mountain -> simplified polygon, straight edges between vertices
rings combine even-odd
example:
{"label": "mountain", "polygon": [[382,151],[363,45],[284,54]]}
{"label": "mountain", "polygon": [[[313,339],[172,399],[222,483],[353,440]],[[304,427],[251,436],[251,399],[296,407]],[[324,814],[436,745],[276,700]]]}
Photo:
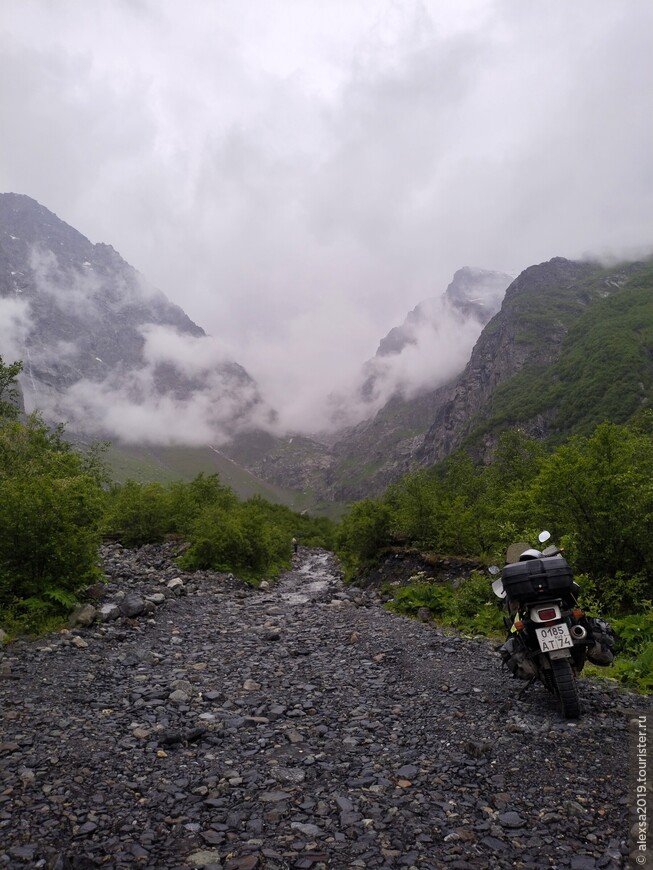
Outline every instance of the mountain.
{"label": "mountain", "polygon": [[48,419],[69,421],[71,429],[137,442],[208,443],[224,441],[241,427],[272,417],[251,377],[238,363],[223,356],[213,341],[178,307],[152,286],[109,245],[93,243],[34,200],[21,194],[0,194],[0,309],[3,325],[0,335],[0,354],[7,360],[22,359],[25,367],[20,382],[27,410],[38,407]]}
{"label": "mountain", "polygon": [[498,311],[505,291],[512,279],[504,273],[466,267],[457,271],[444,293],[425,300],[410,311],[402,324],[394,328],[381,340],[375,357],[364,365],[361,384],[348,396],[341,396],[334,403],[342,420],[346,420],[351,406],[366,418],[355,425],[341,425],[336,432],[326,436],[310,438],[299,436],[278,440],[269,436],[247,435],[238,439],[238,444],[224,447],[227,454],[266,481],[319,493],[322,498],[336,502],[349,501],[379,492],[409,469],[437,410],[432,391],[462,370],[485,323]]}
{"label": "mountain", "polygon": [[420,303],[411,311],[400,326],[392,328],[380,342],[376,357],[383,357],[401,353],[409,345],[418,344],[418,337],[425,327],[438,336],[444,326],[448,326],[452,318],[459,326],[465,320],[472,320],[483,327],[499,309],[506,290],[513,278],[504,273],[468,267],[464,267],[455,273],[444,294],[427,299]]}
{"label": "mountain", "polygon": [[508,288],[500,313],[484,328],[464,372],[453,382],[437,391],[433,398],[436,409],[432,423],[415,456],[417,464],[426,467],[446,457],[454,449],[466,445],[481,459],[490,456],[502,428],[516,427],[536,437],[560,440],[574,433],[586,434],[604,419],[622,424],[653,403],[653,258],[611,266],[556,258],[525,270]]}
{"label": "mountain", "polygon": [[242,366],[222,354],[220,345],[133,269],[110,245],[93,243],[28,196],[0,194],[0,354],[7,363],[21,358],[25,366],[20,381],[27,410],[37,407],[52,421],[65,420],[76,438],[109,437],[113,442],[111,457],[118,478],[173,479],[217,470],[242,496],[257,492],[300,509],[331,506],[377,494],[410,470],[431,466],[462,446],[484,462],[490,458],[503,428],[516,427],[537,437],[559,441],[575,433],[587,433],[602,420],[629,421],[653,404],[653,258],[611,265],[557,258],[527,268],[511,283],[509,276],[470,268],[459,269],[445,293],[421,303],[381,340],[375,357],[366,364],[342,407],[355,407],[358,422],[326,435],[275,435],[275,416]]}
{"label": "mountain", "polygon": [[348,406],[355,409],[355,416],[369,418],[393,398],[413,396],[446,381],[464,367],[483,326],[499,309],[505,291],[512,280],[511,276],[502,273],[467,267],[456,272],[445,292],[422,301],[408,313],[402,324],[392,328],[380,342],[375,356],[363,366],[362,383],[351,397],[334,397],[334,404],[342,419],[346,420]]}
{"label": "mountain", "polygon": [[[466,365],[444,383],[438,381],[438,372],[431,373],[433,387],[407,398],[395,393],[378,412],[355,426],[343,429],[326,441],[303,439],[297,449],[291,444],[268,443],[240,459],[260,476],[278,484],[292,473],[293,479],[321,494],[323,498],[343,502],[376,495],[410,471],[431,466],[462,446],[471,451],[479,461],[489,461],[502,429],[514,426],[535,437],[561,440],[575,433],[587,433],[602,420],[625,422],[653,404],[653,259],[607,266],[594,262],[574,262],[560,257],[525,269],[508,287],[500,309],[483,328]],[[395,352],[410,342],[399,328],[389,334]]]}

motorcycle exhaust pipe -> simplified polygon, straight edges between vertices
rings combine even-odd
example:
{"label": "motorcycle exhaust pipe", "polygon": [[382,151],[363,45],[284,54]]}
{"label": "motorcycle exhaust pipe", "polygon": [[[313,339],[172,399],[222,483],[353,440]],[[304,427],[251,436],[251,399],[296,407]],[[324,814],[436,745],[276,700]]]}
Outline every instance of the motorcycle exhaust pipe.
{"label": "motorcycle exhaust pipe", "polygon": [[586,639],[587,635],[587,630],[583,626],[579,625],[573,625],[570,629],[570,633],[573,639],[577,641],[581,641]]}

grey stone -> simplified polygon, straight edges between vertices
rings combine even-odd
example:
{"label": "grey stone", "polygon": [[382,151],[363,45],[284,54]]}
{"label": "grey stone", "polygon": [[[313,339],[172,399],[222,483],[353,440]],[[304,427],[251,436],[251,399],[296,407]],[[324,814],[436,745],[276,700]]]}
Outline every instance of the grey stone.
{"label": "grey stone", "polygon": [[291,828],[299,831],[308,837],[319,836],[324,836],[324,831],[314,824],[309,823],[291,822]]}
{"label": "grey stone", "polygon": [[69,618],[68,622],[71,627],[81,626],[82,627],[89,627],[95,621],[97,614],[96,608],[90,604],[84,604],[73,611]]}
{"label": "grey stone", "polygon": [[214,865],[220,868],[222,867],[221,860],[221,856],[220,852],[216,851],[199,850],[191,854],[187,857],[186,862],[190,867],[199,868],[207,868]]}
{"label": "grey stone", "polygon": [[165,602],[166,596],[162,593],[157,592],[146,596],[145,599],[148,602],[150,602],[155,605],[159,606]]}
{"label": "grey stone", "polygon": [[123,616],[129,618],[133,618],[143,613],[145,606],[144,598],[132,593],[128,593],[120,604],[120,611]]}
{"label": "grey stone", "polygon": [[97,620],[102,623],[115,620],[120,617],[121,613],[119,605],[115,603],[104,603],[99,608],[97,612]]}
{"label": "grey stone", "polygon": [[500,824],[504,827],[511,829],[523,827],[526,823],[515,811],[508,811],[507,812],[501,813],[498,818]]}

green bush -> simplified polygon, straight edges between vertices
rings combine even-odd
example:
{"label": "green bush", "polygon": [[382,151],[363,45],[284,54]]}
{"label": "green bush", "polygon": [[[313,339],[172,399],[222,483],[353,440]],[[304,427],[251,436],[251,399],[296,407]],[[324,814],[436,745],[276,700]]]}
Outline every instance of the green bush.
{"label": "green bush", "polygon": [[615,663],[606,674],[615,678],[628,687],[647,694],[653,690],[653,608],[650,602],[646,602],[640,612],[610,621],[617,636]]}
{"label": "green bush", "polygon": [[78,591],[96,579],[99,573],[96,564],[104,496],[101,486],[102,470],[97,455],[87,459],[75,452],[63,439],[63,427],[51,430],[36,413],[22,423],[9,414],[0,423],[0,607],[4,613],[3,622],[18,629],[36,630],[53,618],[59,617],[74,605]]}
{"label": "green bush", "polygon": [[417,582],[397,589],[394,593],[394,599],[388,604],[391,610],[415,617],[420,609],[426,608],[439,623],[456,629],[465,634],[474,635],[496,636],[505,632],[503,619],[486,577],[478,571],[456,588],[444,583]]}
{"label": "green bush", "polygon": [[448,623],[464,633],[491,636],[503,633],[505,629],[502,613],[498,600],[492,591],[488,576],[478,572],[474,572],[471,577],[454,590],[452,605],[446,616]]}
{"label": "green bush", "polygon": [[211,569],[236,573],[245,579],[254,580],[275,575],[290,564],[291,541],[294,536],[305,546],[331,546],[333,537],[333,523],[325,519],[298,515],[286,507],[272,504],[257,496],[241,503],[231,489],[220,482],[218,475],[199,475],[191,483],[178,482],[163,486],[159,484],[141,484],[131,480],[122,485],[113,487],[109,495],[104,524],[105,533],[115,535],[128,547],[161,541],[168,535],[181,536],[191,544],[179,564],[187,570]]}
{"label": "green bush", "polygon": [[393,540],[390,532],[391,514],[390,508],[380,501],[366,499],[354,504],[349,512],[341,521],[336,538],[336,545],[348,576],[352,576],[357,570],[375,557],[381,549],[388,546]]}
{"label": "green bush", "polygon": [[398,588],[394,594],[394,599],[390,603],[390,609],[414,617],[422,607],[428,609],[433,616],[440,617],[449,611],[452,602],[453,594],[452,588],[444,584],[420,582]]}
{"label": "green bush", "polygon": [[126,547],[138,547],[145,543],[155,543],[163,541],[172,528],[169,504],[164,487],[157,483],[141,484],[129,479],[124,485],[113,487],[109,494],[109,500],[104,522],[105,533],[117,536]]}
{"label": "green bush", "polygon": [[617,657],[611,670],[613,675],[624,685],[635,690],[646,693],[653,691],[653,642],[643,647],[639,655]]}

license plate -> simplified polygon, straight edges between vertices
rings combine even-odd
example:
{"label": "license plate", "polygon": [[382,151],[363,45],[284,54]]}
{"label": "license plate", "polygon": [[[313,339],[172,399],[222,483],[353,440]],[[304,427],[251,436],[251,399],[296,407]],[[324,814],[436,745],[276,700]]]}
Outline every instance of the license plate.
{"label": "license plate", "polygon": [[537,628],[536,631],[541,651],[546,652],[550,652],[568,647],[573,647],[573,642],[570,633],[566,624],[559,624],[559,625]]}

